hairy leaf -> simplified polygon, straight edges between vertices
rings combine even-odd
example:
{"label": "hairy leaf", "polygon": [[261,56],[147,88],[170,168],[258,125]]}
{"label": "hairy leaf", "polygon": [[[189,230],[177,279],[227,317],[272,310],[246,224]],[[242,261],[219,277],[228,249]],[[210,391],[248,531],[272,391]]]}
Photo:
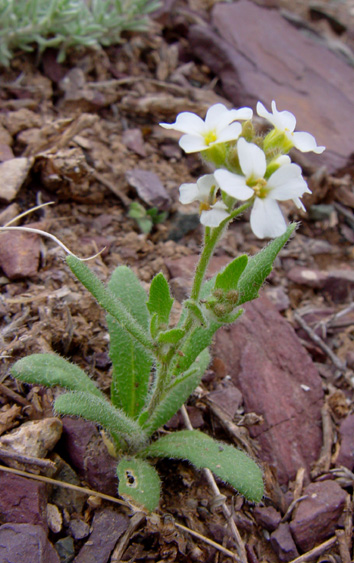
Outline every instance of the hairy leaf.
{"label": "hairy leaf", "polygon": [[248,263],[239,280],[238,287],[239,294],[240,296],[237,304],[240,305],[248,301],[250,301],[258,297],[258,293],[267,276],[269,275],[272,269],[272,265],[277,255],[289,239],[292,234],[297,227],[297,223],[291,223],[284,234],[273,240],[264,248],[258,253],[249,259]]}
{"label": "hairy leaf", "polygon": [[40,384],[48,387],[52,387],[57,385],[73,391],[83,391],[103,398],[104,396],[94,383],[82,369],[66,360],[59,355],[45,353],[47,354],[34,354],[23,358],[19,360],[12,366],[11,371],[12,375],[23,382]]}
{"label": "hairy leaf", "polygon": [[159,324],[164,324],[168,325],[171,309],[174,301],[171,297],[168,283],[163,274],[159,273],[152,280],[150,287],[149,299],[147,303],[147,306],[151,314],[157,313]]}
{"label": "hairy leaf", "polygon": [[[112,316],[108,315],[107,320],[110,336],[110,350],[109,354],[113,365],[111,392],[111,399],[114,405],[122,408],[126,414],[135,418],[144,406],[149,384],[149,379],[153,361],[152,355],[115,320]],[[146,304],[147,296],[138,279],[131,269],[121,265],[114,271],[108,284],[108,288],[116,298],[121,301],[132,316],[141,326],[144,331],[148,331],[149,325],[149,314]]]}
{"label": "hairy leaf", "polygon": [[167,343],[174,344],[178,342],[185,335],[185,331],[183,329],[175,328],[174,328],[167,331],[161,332],[160,333],[158,337],[158,342],[161,343]]}
{"label": "hairy leaf", "polygon": [[69,392],[61,395],[55,400],[54,407],[57,412],[64,415],[79,416],[87,420],[89,420],[101,425],[113,435],[116,435],[134,449],[139,449],[146,440],[146,436],[137,422],[130,418],[121,410],[116,408],[106,400],[92,395],[93,394],[82,392]]}
{"label": "hairy leaf", "polygon": [[195,430],[185,430],[162,437],[146,448],[142,454],[146,457],[164,457],[189,460],[196,468],[208,468],[218,477],[231,485],[248,499],[255,502],[260,502],[263,495],[263,482],[261,469],[254,461],[241,451],[231,446],[215,440],[203,433]]}
{"label": "hairy leaf", "polygon": [[221,289],[226,292],[232,290],[236,290],[238,283],[240,277],[247,265],[248,259],[247,255],[242,255],[230,262],[221,272],[216,275],[215,285],[215,289]]}
{"label": "hairy leaf", "polygon": [[122,458],[117,467],[117,473],[119,480],[119,485],[118,489],[119,495],[135,504],[142,506],[150,512],[154,510],[158,507],[160,496],[160,479],[155,468],[151,464],[140,458]]}

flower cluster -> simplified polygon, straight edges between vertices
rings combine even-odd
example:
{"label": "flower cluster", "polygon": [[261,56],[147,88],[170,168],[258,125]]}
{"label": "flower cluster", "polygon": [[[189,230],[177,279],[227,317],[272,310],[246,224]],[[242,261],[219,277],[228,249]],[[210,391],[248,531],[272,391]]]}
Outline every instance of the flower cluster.
{"label": "flower cluster", "polygon": [[296,120],[294,115],[287,111],[277,111],[276,102],[272,101],[272,113],[268,112],[260,101],[257,105],[257,114],[271,122],[273,129],[263,138],[256,133],[252,121],[253,113],[252,108],[228,109],[222,104],[213,105],[207,112],[205,120],[190,112],[179,113],[174,124],[161,123],[162,128],[179,130],[183,134],[179,142],[182,149],[187,153],[199,152],[209,162],[213,163],[216,169],[213,174],[208,174],[200,178],[196,184],[190,183],[182,184],[180,188],[180,200],[184,205],[196,201],[200,201],[200,219],[203,226],[215,228],[232,216],[233,211],[238,201],[248,202],[252,206],[250,222],[253,232],[260,238],[273,238],[285,233],[286,223],[277,201],[292,200],[298,208],[304,208],[300,198],[306,193],[311,193],[302,175],[301,168],[292,162],[287,154],[293,146],[302,152],[310,151],[320,154],[326,149],[322,146],[318,146],[314,137],[307,132],[295,132]]}

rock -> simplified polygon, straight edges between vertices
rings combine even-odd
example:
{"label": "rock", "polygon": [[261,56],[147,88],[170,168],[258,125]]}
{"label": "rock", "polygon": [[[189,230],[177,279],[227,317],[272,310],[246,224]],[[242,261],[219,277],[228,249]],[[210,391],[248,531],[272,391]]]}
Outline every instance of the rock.
{"label": "rock", "polygon": [[281,562],[288,562],[295,558],[299,555],[296,546],[292,537],[288,523],[283,523],[270,535],[270,541],[273,549]]}
{"label": "rock", "polygon": [[208,393],[207,397],[221,408],[226,411],[230,418],[233,419],[238,409],[242,403],[242,395],[240,391],[229,380],[224,384],[220,384],[215,390]]}
{"label": "rock", "polygon": [[[166,259],[166,265],[169,271],[171,278],[185,278],[187,281],[192,276],[194,272],[198,262],[199,256],[195,255],[187,255],[175,260]],[[207,273],[207,280],[220,270],[230,262],[230,257],[226,256],[214,256],[211,261]]]}
{"label": "rock", "polygon": [[321,271],[317,269],[313,269],[302,267],[295,266],[286,274],[289,280],[300,285],[304,285],[308,287],[319,289],[324,287],[327,278],[326,273]]}
{"label": "rock", "polygon": [[49,529],[54,533],[58,533],[61,531],[63,523],[63,518],[61,513],[56,505],[49,503],[47,505],[47,521]]}
{"label": "rock", "polygon": [[340,448],[338,456],[336,462],[336,466],[340,467],[341,466],[347,467],[352,472],[354,468],[354,414],[350,414],[341,422],[339,430],[340,438]]}
{"label": "rock", "polygon": [[[37,458],[44,458],[48,452],[52,450],[60,438],[62,431],[62,424],[60,419],[54,417],[40,420],[30,421],[23,424],[17,429],[10,432],[0,438],[0,447],[8,451]],[[7,465],[17,468],[23,468],[23,464],[11,459],[6,458]],[[31,471],[34,472],[32,467]]]}
{"label": "rock", "polygon": [[286,21],[278,11],[261,7],[248,0],[232,3],[217,3],[212,10],[212,28],[205,24],[191,26],[189,36],[191,49],[221,80],[224,93],[237,106],[250,105],[254,107],[259,99],[269,108],[271,100],[276,99],[278,110],[288,110],[294,113],[297,119],[297,130],[311,132],[316,138],[318,143],[328,147],[323,155],[301,154],[305,163],[325,164],[330,172],[345,166],[352,152],[350,116],[353,108],[354,94],[351,85],[354,80],[354,69],[316,40],[309,37]]}
{"label": "rock", "polygon": [[40,253],[40,239],[39,235],[33,233],[18,231],[5,231],[0,233],[0,266],[8,278],[12,280],[35,276],[38,272]]}
{"label": "rock", "polygon": [[[0,520],[9,523],[24,523],[42,526],[47,531],[47,524],[46,503],[47,501],[46,484],[44,483],[24,478],[10,473],[0,472]],[[0,556],[0,561],[4,560]]]}
{"label": "rock", "polygon": [[117,460],[110,456],[107,449],[102,440],[95,425],[84,420],[67,417],[63,417],[63,436],[61,441],[61,445],[66,456],[69,456],[70,462],[78,472],[81,477],[94,489],[113,496],[117,495],[118,481],[116,472]]}
{"label": "rock", "polygon": [[304,467],[308,475],[311,465],[318,457],[322,444],[321,419],[321,408],[323,400],[323,392],[321,379],[308,353],[302,346],[290,324],[281,316],[269,300],[263,296],[245,305],[245,312],[236,324],[219,330],[216,334],[214,348],[216,355],[223,360],[235,385],[242,392],[246,412],[253,412],[264,417],[264,423],[250,428],[251,435],[259,440],[261,459],[275,465],[280,482],[284,483],[294,478],[298,469]]}
{"label": "rock", "polygon": [[277,529],[281,522],[282,516],[274,507],[270,506],[266,506],[262,507],[256,505],[253,511],[253,515],[257,522],[261,527],[266,529],[267,531],[272,532]]}
{"label": "rock", "polygon": [[316,205],[311,205],[311,206],[308,210],[309,218],[313,221],[329,221],[335,212],[335,209],[333,205],[327,204],[318,204]]}
{"label": "rock", "polygon": [[329,537],[334,534],[339,519],[343,511],[345,505],[347,494],[336,482],[327,480],[320,482],[312,483],[304,489],[303,494],[308,496],[308,498],[298,503],[294,511],[290,527],[293,536],[297,546],[305,553]]}
{"label": "rock", "polygon": [[11,202],[16,196],[26,179],[29,171],[33,163],[33,158],[19,157],[21,158],[12,158],[0,163],[0,201]]}
{"label": "rock", "polygon": [[[69,489],[65,487],[53,485],[49,501],[70,514],[80,514],[87,499],[87,495],[74,490]],[[58,454],[52,455],[52,460],[56,463],[58,470],[54,478],[59,481],[63,481],[77,486],[81,485],[79,478],[69,464],[62,460]]]}
{"label": "rock", "polygon": [[89,535],[90,531],[90,527],[87,523],[82,520],[78,519],[74,519],[70,521],[69,526],[70,531],[74,539],[79,540],[86,538]]}
{"label": "rock", "polygon": [[128,129],[124,131],[122,137],[122,141],[127,147],[129,149],[137,154],[143,158],[147,156],[146,149],[145,149],[143,136],[141,130],[137,128],[132,129]]}
{"label": "rock", "polygon": [[72,563],[75,555],[75,548],[73,538],[68,536],[58,540],[55,544],[55,548],[60,558],[60,563]]}
{"label": "rock", "polygon": [[92,531],[88,541],[84,545],[75,559],[75,563],[108,563],[111,553],[118,540],[127,529],[129,524],[129,519],[121,514],[111,509],[104,509],[95,513],[92,525]]}
{"label": "rock", "polygon": [[14,154],[10,146],[6,144],[0,142],[0,162],[2,162],[13,159],[15,158]]}
{"label": "rock", "polygon": [[182,239],[185,235],[192,231],[196,230],[200,225],[200,221],[199,214],[193,213],[182,213],[178,212],[173,218],[171,228],[167,236],[168,240],[178,241]]}
{"label": "rock", "polygon": [[284,311],[289,308],[290,304],[290,300],[288,296],[283,287],[279,286],[279,287],[266,286],[264,291],[269,300],[274,304],[279,312]]}
{"label": "rock", "polygon": [[161,210],[168,210],[170,205],[170,197],[161,182],[158,176],[154,172],[143,170],[137,168],[126,172],[126,179],[131,186],[135,188],[140,198],[148,205],[152,207],[156,207]]}
{"label": "rock", "polygon": [[47,538],[45,532],[41,526],[26,524],[14,524],[6,523],[0,527],[0,561],[10,563],[60,563],[60,559],[56,551]]}
{"label": "rock", "polygon": [[327,277],[326,281],[324,285],[324,292],[336,303],[342,303],[348,300],[351,300],[354,287],[354,270],[344,269],[338,269],[331,271],[327,272]]}

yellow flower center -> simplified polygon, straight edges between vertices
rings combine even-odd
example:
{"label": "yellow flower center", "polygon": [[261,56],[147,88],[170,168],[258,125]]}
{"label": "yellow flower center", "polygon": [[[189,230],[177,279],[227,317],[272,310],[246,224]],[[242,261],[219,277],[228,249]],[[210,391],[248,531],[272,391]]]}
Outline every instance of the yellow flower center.
{"label": "yellow flower center", "polygon": [[269,189],[267,187],[267,181],[263,178],[259,178],[256,180],[254,180],[246,183],[253,189],[257,198],[263,199],[266,198],[268,193],[269,193]]}
{"label": "yellow flower center", "polygon": [[215,130],[211,130],[213,131],[208,131],[204,136],[205,144],[208,146],[214,143],[217,139],[217,135]]}

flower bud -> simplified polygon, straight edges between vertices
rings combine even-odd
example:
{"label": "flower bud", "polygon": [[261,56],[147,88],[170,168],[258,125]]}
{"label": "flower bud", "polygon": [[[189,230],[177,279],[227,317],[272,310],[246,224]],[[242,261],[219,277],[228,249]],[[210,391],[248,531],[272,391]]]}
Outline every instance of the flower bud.
{"label": "flower bud", "polygon": [[231,304],[237,304],[239,297],[239,292],[236,290],[231,290],[227,292],[225,296],[227,301]]}

